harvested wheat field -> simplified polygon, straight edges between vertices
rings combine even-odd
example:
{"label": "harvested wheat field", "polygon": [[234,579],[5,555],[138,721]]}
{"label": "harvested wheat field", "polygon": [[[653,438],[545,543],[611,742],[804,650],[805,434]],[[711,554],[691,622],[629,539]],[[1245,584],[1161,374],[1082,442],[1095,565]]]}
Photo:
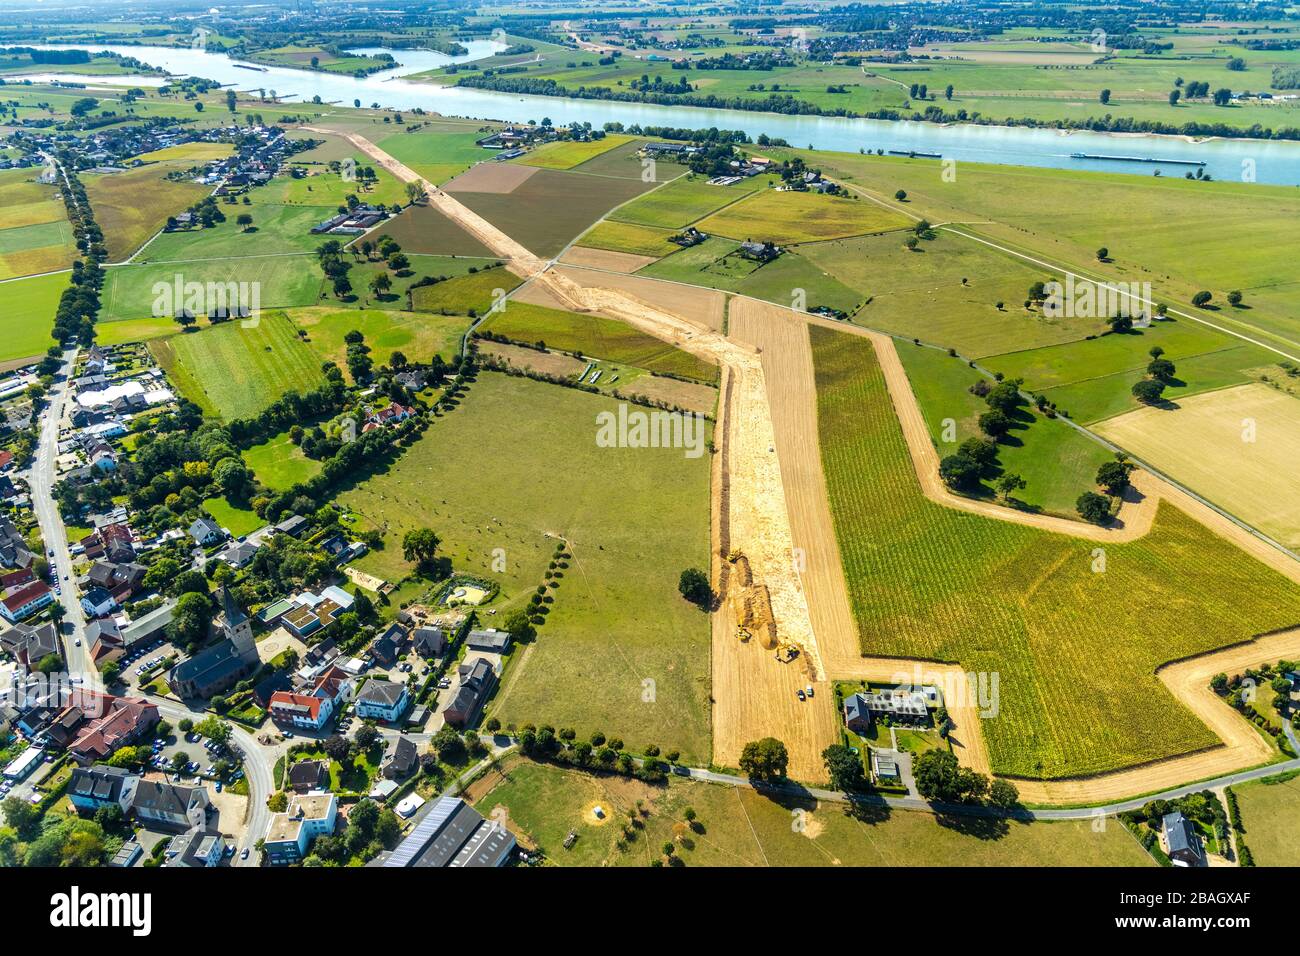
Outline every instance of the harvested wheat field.
{"label": "harvested wheat field", "polygon": [[720,291],[631,275],[621,275],[562,265],[555,270],[581,286],[595,286],[627,293],[638,299],[652,303],[667,311],[686,318],[714,331],[722,331],[726,296]]}
{"label": "harvested wheat field", "polygon": [[634,380],[624,391],[629,394],[639,396],[656,402],[661,401],[673,406],[708,415],[713,415],[719,402],[719,392],[717,388],[707,385],[659,376],[647,375]]}
{"label": "harvested wheat field", "polygon": [[562,264],[629,274],[657,261],[657,257],[601,249],[573,246],[568,249],[559,260]]}
{"label": "harvested wheat field", "polygon": [[484,340],[479,342],[479,349],[481,353],[498,358],[515,367],[533,370],[545,374],[566,377],[576,377],[587,364],[564,353],[551,351],[541,351],[511,344]]}
{"label": "harvested wheat field", "polygon": [[1178,399],[1176,409],[1149,407],[1124,414],[1094,426],[1094,430],[1290,548],[1300,547],[1300,478],[1293,467],[1300,455],[1300,400],[1258,382]]}
{"label": "harvested wheat field", "polygon": [[502,194],[510,194],[539,171],[537,167],[500,163],[485,162],[477,165],[447,183],[443,188],[450,192],[468,192]]}

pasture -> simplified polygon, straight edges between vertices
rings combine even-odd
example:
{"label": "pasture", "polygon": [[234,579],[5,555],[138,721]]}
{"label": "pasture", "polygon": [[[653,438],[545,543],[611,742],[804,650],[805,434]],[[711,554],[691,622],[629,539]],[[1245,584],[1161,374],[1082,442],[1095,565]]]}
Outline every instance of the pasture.
{"label": "pasture", "polygon": [[389,136],[377,142],[379,148],[396,158],[435,185],[441,185],[476,163],[492,159],[496,153],[476,145],[476,140],[487,134],[471,129],[464,132],[431,132],[419,131]]}
{"label": "pasture", "polygon": [[[222,206],[226,220],[207,228],[184,229],[159,235],[139,257],[140,261],[156,262],[227,258],[231,259],[298,252],[313,252],[323,243],[335,237],[311,234],[310,228],[338,213],[336,207],[260,204]],[[254,222],[247,230],[235,221],[240,214],[249,214]]]}
{"label": "pasture", "polygon": [[[1028,484],[1014,494],[1015,500],[1032,509],[1077,518],[1076,500],[1083,491],[1094,490],[1098,466],[1114,457],[1106,448],[1060,421],[1049,420],[1027,405],[1018,410],[1011,433],[998,446],[998,466],[981,485],[979,497],[993,498],[996,494],[992,483],[1003,473],[1019,474]],[[962,361],[935,349],[900,342],[896,346],[940,458],[953,453],[966,438],[983,435],[978,426],[978,416],[989,409],[986,403],[968,390],[971,384],[985,377]],[[951,419],[955,424],[953,442],[945,442],[945,421]]]}
{"label": "pasture", "polygon": [[247,194],[252,204],[327,206],[336,207],[345,202],[349,195],[355,195],[362,204],[405,205],[408,201],[405,184],[365,156],[351,156],[357,169],[368,168],[376,174],[375,183],[363,183],[359,178],[345,179],[342,167],[336,172],[325,166],[299,164],[294,168],[306,171],[304,176],[281,175],[264,185],[251,190]]}
{"label": "pasture", "polygon": [[306,456],[290,439],[287,431],[269,439],[263,443],[252,446],[242,451],[242,458],[262,484],[275,491],[285,491],[315,476],[321,469],[322,463]]}
{"label": "pasture", "polygon": [[1192,490],[1253,525],[1292,550],[1300,546],[1300,484],[1293,466],[1300,452],[1300,400],[1262,384],[1253,383],[1177,399],[1177,408],[1147,407],[1112,418],[1095,426],[1098,433],[1177,479]]}
{"label": "pasture", "polygon": [[759,176],[749,178],[729,187],[709,185],[704,175],[689,173],[618,209],[613,217],[619,221],[674,230],[679,230],[730,204],[738,201],[758,190],[766,188],[775,181],[773,177]]}
{"label": "pasture", "polygon": [[673,231],[606,219],[599,222],[578,240],[578,246],[632,254],[658,257],[669,255],[679,250],[679,246],[668,241]]}
{"label": "pasture", "polygon": [[923,497],[873,349],[866,339],[812,326],[821,448],[830,504],[863,653],[960,663],[964,670],[999,676],[998,714],[983,722],[992,767],[999,774],[1045,779],[1097,774],[1214,745],[1214,735],[1170,694],[1153,672],[1165,661],[1201,653],[1300,622],[1300,589],[1167,503],[1160,506],[1152,531],[1136,541],[1107,546],[1105,573],[1094,571],[1094,543],[948,509]]}
{"label": "pasture", "polygon": [[306,391],[323,382],[319,359],[298,337],[295,327],[282,312],[263,312],[255,328],[245,328],[236,320],[151,342],[151,350],[180,392],[208,413],[228,420],[255,415],[290,390]]}
{"label": "pasture", "polygon": [[482,314],[495,305],[502,297],[520,284],[521,279],[504,268],[480,268],[476,273],[462,275],[431,285],[412,289],[412,304],[415,311],[432,312],[442,312],[461,315],[471,315]]}
{"label": "pasture", "polygon": [[[540,582],[559,536],[566,538],[572,556],[558,580],[550,613],[534,644],[516,650],[490,711],[504,722],[573,726],[585,737],[598,728],[631,741],[652,741],[702,763],[709,757],[709,618],[676,593],[680,569],[707,565],[709,544],[709,457],[687,458],[681,449],[604,448],[596,444],[597,413],[618,408],[614,400],[499,373],[481,372],[455,410],[442,417],[385,473],[342,495],[340,501],[359,516],[359,525],[382,530],[386,547],[357,562],[363,570],[397,582],[411,572],[401,555],[401,536],[412,527],[431,527],[442,539],[441,551],[460,570],[501,582],[501,607],[519,606]],[[508,449],[510,467],[483,467],[483,448]],[[653,701],[643,697],[646,687],[654,688]]]}
{"label": "pasture", "polygon": [[1237,796],[1241,820],[1245,830],[1244,839],[1257,865],[1269,867],[1300,867],[1300,843],[1295,840],[1295,822],[1300,816],[1300,776],[1293,774],[1280,774],[1273,777],[1234,786],[1233,791]]}
{"label": "pasture", "polygon": [[635,329],[625,323],[593,314],[578,314],[512,300],[485,323],[485,330],[525,343],[545,342],[546,347],[625,364],[655,372],[665,373],[710,383],[718,381],[719,368]]}
{"label": "pasture", "polygon": [[363,333],[370,356],[376,366],[388,364],[394,351],[400,351],[412,362],[428,363],[435,354],[449,361],[459,352],[461,338],[469,324],[465,317],[368,309],[344,309],[326,306],[286,310],[286,315],[295,326],[307,333],[306,343],[321,361],[331,361],[346,370],[346,334],[354,330]]}
{"label": "pasture", "polygon": [[184,282],[218,283],[245,282],[258,288],[262,308],[280,308],[315,304],[320,294],[323,281],[321,271],[312,255],[274,255],[193,262],[134,264],[106,269],[99,328],[118,320],[154,317],[155,285],[172,286],[178,274]]}
{"label": "pasture", "polygon": [[165,225],[167,218],[180,213],[209,194],[210,188],[187,181],[178,182],[166,179],[166,174],[185,164],[150,165],[117,173],[82,175],[82,181],[97,222],[103,231],[111,262],[126,260]]}
{"label": "pasture", "polygon": [[809,192],[764,190],[726,207],[697,224],[701,231],[740,240],[772,242],[783,245],[826,240],[891,231],[909,226],[912,220],[865,200],[844,198]]}
{"label": "pasture", "polygon": [[[489,817],[500,807],[507,825],[530,844],[545,850],[549,866],[648,866],[669,840],[687,866],[907,867],[918,866],[1152,866],[1154,862],[1115,820],[1098,831],[1088,821],[1001,823],[985,827],[940,820],[930,813],[873,808],[853,815],[846,806],[799,797],[762,794],[750,789],[671,778],[665,786],[651,786],[615,776],[598,776],[522,760],[507,762],[503,775],[491,772],[470,791],[477,809]],[[630,813],[638,813],[643,825],[624,849],[617,845]],[[685,825],[684,813],[688,807],[696,812],[698,832]],[[571,829],[579,835],[571,849],[564,849],[564,840]],[[602,823],[590,813],[599,804],[608,816]]]}

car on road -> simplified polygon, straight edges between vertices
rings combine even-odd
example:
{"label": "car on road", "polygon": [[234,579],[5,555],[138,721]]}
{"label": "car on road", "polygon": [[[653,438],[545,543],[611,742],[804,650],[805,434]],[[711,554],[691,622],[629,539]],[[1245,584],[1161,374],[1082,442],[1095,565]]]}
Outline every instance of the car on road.
{"label": "car on road", "polygon": [[250,852],[249,848],[245,847],[240,854],[240,860],[247,860]]}
{"label": "car on road", "polygon": [[76,639],[75,642],[75,646],[77,647],[81,647],[82,645],[82,640],[80,639]]}

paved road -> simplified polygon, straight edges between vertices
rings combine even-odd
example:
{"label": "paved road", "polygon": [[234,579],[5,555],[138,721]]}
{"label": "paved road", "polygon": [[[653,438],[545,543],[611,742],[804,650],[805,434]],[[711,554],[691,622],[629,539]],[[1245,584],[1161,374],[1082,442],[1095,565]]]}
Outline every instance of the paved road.
{"label": "paved road", "polygon": [[101,682],[92,660],[90,649],[83,641],[86,621],[72,576],[72,558],[69,550],[65,526],[53,496],[56,473],[59,425],[71,395],[69,382],[77,353],[75,348],[63,353],[63,365],[46,397],[47,404],[40,417],[39,441],[36,454],[27,473],[33,507],[47,551],[55,552],[49,560],[60,585],[58,598],[64,609],[63,635],[66,662],[71,675],[81,676],[87,685],[99,687]]}

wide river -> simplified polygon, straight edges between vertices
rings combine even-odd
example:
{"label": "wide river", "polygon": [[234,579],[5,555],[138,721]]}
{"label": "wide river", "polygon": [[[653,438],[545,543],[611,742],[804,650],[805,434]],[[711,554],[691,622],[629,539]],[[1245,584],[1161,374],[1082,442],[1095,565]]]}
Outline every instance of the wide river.
{"label": "wide river", "polygon": [[[411,110],[416,107],[448,115],[519,122],[550,117],[558,126],[586,120],[596,126],[615,121],[630,125],[733,129],[785,139],[793,145],[851,152],[877,149],[934,153],[960,161],[1131,173],[1137,175],[1183,176],[1191,167],[1172,162],[1143,163],[1073,158],[1072,153],[1205,162],[1205,170],[1215,178],[1300,186],[1300,143],[1238,139],[1191,142],[1179,137],[1123,135],[1011,127],[883,121],[530,96],[424,83],[402,78],[451,63],[482,59],[504,47],[493,41],[471,41],[468,56],[453,57],[429,51],[389,50],[401,66],[363,78],[281,67],[265,67],[198,49],[149,46],[47,46],[43,48],[106,50],[133,57],[177,75],[202,76],[244,91],[261,89],[307,102],[318,96],[322,102]],[[99,85],[133,83],[132,77],[91,77],[49,73],[42,76]],[[365,48],[357,52],[381,52],[380,48]]]}

